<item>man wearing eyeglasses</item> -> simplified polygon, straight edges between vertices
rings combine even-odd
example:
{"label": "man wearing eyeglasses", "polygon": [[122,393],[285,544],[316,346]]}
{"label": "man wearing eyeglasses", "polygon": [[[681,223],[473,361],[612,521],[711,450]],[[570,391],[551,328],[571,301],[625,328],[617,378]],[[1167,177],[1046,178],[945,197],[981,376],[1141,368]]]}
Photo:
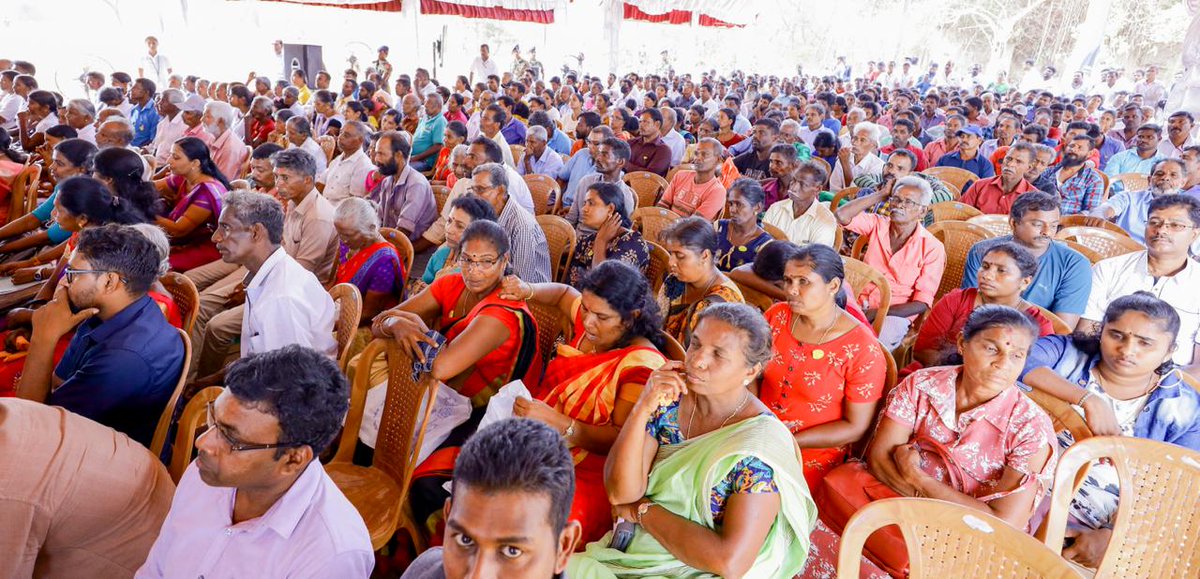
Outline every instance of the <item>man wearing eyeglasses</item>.
{"label": "man wearing eyeglasses", "polygon": [[1113,221],[1128,233],[1131,238],[1145,245],[1145,234],[1150,203],[1161,196],[1180,193],[1184,182],[1186,171],[1183,161],[1163,158],[1155,162],[1151,167],[1148,187],[1140,191],[1125,190],[1115,194],[1093,211],[1091,215],[1107,220]]}
{"label": "man wearing eyeglasses", "polygon": [[1174,306],[1181,319],[1172,360],[1194,376],[1200,376],[1200,347],[1197,343],[1200,332],[1200,264],[1189,256],[1189,248],[1200,240],[1200,200],[1187,195],[1172,194],[1159,196],[1150,202],[1144,232],[1147,249],[1106,259],[1095,264],[1092,273],[1092,286],[1087,305],[1076,331],[1095,335],[1099,330],[1107,307],[1114,299],[1142,291],[1147,291]]}
{"label": "man wearing eyeglasses", "polygon": [[[245,268],[247,273],[242,283],[245,290],[245,304],[240,316],[240,355],[244,357],[296,344],[312,348],[334,358],[337,344],[332,336],[336,311],[332,300],[316,275],[290,255],[282,246],[285,220],[281,205],[273,198],[262,193],[235,192],[228,194],[212,239],[223,260]],[[213,330],[208,330],[200,358],[200,377],[192,387],[222,384],[223,367],[227,354],[225,344],[212,344]]]}
{"label": "man wearing eyeglasses", "polygon": [[[932,187],[923,179],[910,175],[897,179],[891,189],[881,189],[870,195],[858,198],[837,208],[835,214],[839,224],[855,234],[870,236],[862,261],[882,273],[890,284],[891,298],[879,339],[889,349],[895,348],[904,337],[913,319],[931,307],[945,267],[946,253],[943,244],[923,227],[922,223],[933,197]],[[881,294],[876,288],[860,292],[856,299],[862,304],[867,317],[874,320],[881,305]],[[883,216],[865,211],[883,201],[889,201],[891,215]]]}
{"label": "man wearing eyeglasses", "polygon": [[[124,433],[148,447],[159,418],[183,369],[184,347],[178,335],[146,292],[157,278],[160,265],[156,248],[143,234],[128,226],[109,225],[84,229],[53,299],[32,315],[33,332],[25,368],[17,389],[18,397],[62,407]],[[55,344],[74,328],[75,334],[56,368],[53,362]]]}
{"label": "man wearing eyeglasses", "polygon": [[172,506],[144,565],[138,571],[135,577],[330,577],[354,579],[368,577],[375,562],[370,537],[360,515],[327,474],[317,457],[335,439],[348,408],[349,386],[333,360],[311,349],[293,345],[269,352],[250,356],[232,364],[225,376],[225,391],[207,407],[207,428],[196,442],[198,456],[181,477]]}

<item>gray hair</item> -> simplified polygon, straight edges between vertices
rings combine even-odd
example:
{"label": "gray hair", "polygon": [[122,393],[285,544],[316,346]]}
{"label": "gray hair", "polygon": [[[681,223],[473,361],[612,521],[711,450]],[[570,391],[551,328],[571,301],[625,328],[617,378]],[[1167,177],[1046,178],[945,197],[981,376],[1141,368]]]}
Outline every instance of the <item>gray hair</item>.
{"label": "gray hair", "polygon": [[537,125],[532,125],[527,130],[527,138],[531,137],[543,142],[549,141],[546,129],[544,127]]}
{"label": "gray hair", "polygon": [[223,123],[226,130],[232,129],[235,119],[234,109],[229,103],[221,101],[209,101],[205,107],[205,111],[209,113],[218,121]]}
{"label": "gray hair", "polygon": [[137,223],[129,226],[136,230],[149,240],[155,247],[159,256],[160,264],[157,276],[160,277],[166,274],[170,269],[169,257],[170,251],[170,243],[164,231],[159,227],[150,223]]}
{"label": "gray hair", "polygon": [[893,190],[898,191],[903,188],[911,187],[917,189],[921,194],[921,204],[927,206],[931,204],[933,197],[933,191],[931,186],[928,181],[915,175],[908,175],[897,180],[894,186]]}
{"label": "gray hair", "polygon": [[312,127],[310,122],[306,118],[299,116],[293,116],[286,121],[287,125],[289,125],[297,132],[308,137],[312,137]]}
{"label": "gray hair", "polygon": [[372,132],[368,125],[360,121],[347,121],[344,125],[343,129],[353,127],[361,138],[363,138],[364,142],[368,140],[371,136]]}
{"label": "gray hair", "polygon": [[245,226],[250,227],[257,224],[261,224],[267,232],[269,241],[274,245],[281,244],[283,233],[283,209],[278,200],[267,194],[244,190],[236,190],[227,194],[224,199],[225,211],[229,211],[231,215]]}
{"label": "gray hair", "polygon": [[780,125],[780,129],[781,133],[786,128],[790,129],[796,133],[797,135],[801,128],[800,122],[790,118],[783,121]]}
{"label": "gray hair", "polygon": [[269,112],[273,112],[274,107],[274,103],[271,98],[264,96],[255,96],[251,103],[251,108],[259,107]]}
{"label": "gray hair", "polygon": [[67,104],[68,109],[78,113],[84,114],[90,118],[95,118],[96,114],[96,110],[93,104],[89,101],[85,99],[71,99]]}
{"label": "gray hair", "polygon": [[725,152],[725,148],[721,142],[717,139],[712,137],[708,137],[699,140],[697,144],[707,144],[713,147],[716,151],[717,156],[720,158],[724,158]]}
{"label": "gray hair", "polygon": [[1047,145],[1040,143],[1035,144],[1030,144],[1033,148],[1036,155],[1049,154],[1057,156],[1057,152],[1054,148]]}
{"label": "gray hair", "polygon": [[882,134],[882,127],[874,123],[865,120],[864,122],[856,124],[854,127],[854,133],[856,136],[859,132],[863,132],[867,133],[867,138],[871,140],[873,144],[877,147],[880,145]]}
{"label": "gray hair", "polygon": [[459,159],[464,155],[468,153],[469,149],[468,145],[464,144],[456,145],[449,155],[448,163],[453,163]]}
{"label": "gray hair", "polygon": [[270,157],[273,167],[277,169],[284,169],[292,171],[304,176],[315,178],[317,170],[316,161],[309,152],[299,148],[288,148],[275,153]]}
{"label": "gray hair", "polygon": [[487,163],[477,166],[473,171],[472,176],[476,176],[485,173],[489,174],[491,182],[494,187],[504,187],[507,194],[508,186],[508,176],[504,166],[498,163]]}
{"label": "gray hair", "polygon": [[162,99],[173,105],[177,106],[182,105],[186,98],[181,90],[173,88],[164,89],[160,94]]}
{"label": "gray hair", "polygon": [[378,204],[364,198],[350,197],[340,202],[335,211],[335,221],[344,221],[351,225],[355,230],[370,234],[378,233],[381,223]]}
{"label": "gray hair", "polygon": [[127,118],[117,115],[112,115],[107,118],[100,126],[101,131],[105,125],[113,124],[120,125],[121,129],[118,135],[122,142],[122,146],[128,146],[132,141],[134,137],[134,126]]}
{"label": "gray hair", "polygon": [[725,323],[745,334],[746,340],[743,350],[743,354],[749,367],[764,365],[773,355],[771,335],[771,329],[760,312],[751,306],[740,303],[717,303],[706,308],[698,315],[698,323],[707,319],[711,319]]}
{"label": "gray hair", "polygon": [[294,86],[288,86],[283,91],[285,95],[289,95],[299,99],[300,92],[298,88]]}

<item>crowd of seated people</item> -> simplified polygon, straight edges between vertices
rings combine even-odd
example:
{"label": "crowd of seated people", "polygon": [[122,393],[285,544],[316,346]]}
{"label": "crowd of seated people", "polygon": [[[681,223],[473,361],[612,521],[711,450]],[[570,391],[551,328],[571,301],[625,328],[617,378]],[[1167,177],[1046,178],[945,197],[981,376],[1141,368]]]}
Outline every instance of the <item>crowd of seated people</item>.
{"label": "crowd of seated people", "polygon": [[[1041,525],[1059,456],[1079,440],[1040,405],[1050,398],[1072,409],[1093,435],[1146,438],[1200,452],[1200,263],[1200,149],[1191,112],[1166,110],[1137,92],[977,84],[948,64],[907,80],[882,64],[854,78],[727,73],[550,76],[515,51],[513,71],[500,72],[485,44],[467,76],[440,79],[394,70],[385,46],[365,71],[304,71],[232,82],[177,75],[88,74],[88,99],[42,89],[33,63],[0,59],[0,207],[23,208],[0,225],[0,473],[0,535],[0,574],[60,576],[84,566],[106,576],[281,576],[358,577],[404,573],[409,545],[433,545],[409,564],[404,577],[836,576],[840,536],[856,510],[885,497],[930,497],[988,513],[1029,534]],[[414,541],[371,548],[377,518],[324,467],[339,436],[356,466],[372,466],[388,419],[389,360],[413,360],[413,376],[462,409],[403,480]],[[1068,559],[1092,569],[1104,561],[1120,502],[1116,468],[1100,462],[1089,470],[1070,506]],[[910,564],[899,533],[887,528],[868,540],[862,561],[867,576],[905,576]],[[172,436],[199,436],[179,473],[157,443],[165,423]],[[205,401],[197,433],[176,422],[192,400]],[[362,358],[374,340],[400,357]],[[16,180],[29,168],[39,173],[31,188]],[[343,431],[346,415],[363,417],[357,431]],[[498,396],[518,381],[526,396]],[[491,413],[514,417],[480,427]]]}

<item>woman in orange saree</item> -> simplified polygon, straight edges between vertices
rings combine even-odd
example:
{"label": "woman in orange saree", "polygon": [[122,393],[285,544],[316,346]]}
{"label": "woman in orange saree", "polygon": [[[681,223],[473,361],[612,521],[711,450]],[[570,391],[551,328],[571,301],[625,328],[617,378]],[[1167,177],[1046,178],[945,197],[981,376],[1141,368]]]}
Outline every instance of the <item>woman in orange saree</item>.
{"label": "woman in orange saree", "polygon": [[529,301],[557,308],[561,318],[573,321],[566,342],[557,347],[557,356],[549,364],[538,388],[530,388],[535,400],[518,399],[513,406],[514,415],[539,420],[558,430],[571,450],[576,467],[576,488],[570,516],[583,526],[582,545],[600,538],[613,527],[612,509],[602,479],[607,453],[651,372],[667,362],[660,350],[664,344],[661,316],[647,280],[638,270],[624,262],[609,259],[587,273],[577,288],[555,283],[530,284],[513,277],[506,279],[501,294],[503,298]]}

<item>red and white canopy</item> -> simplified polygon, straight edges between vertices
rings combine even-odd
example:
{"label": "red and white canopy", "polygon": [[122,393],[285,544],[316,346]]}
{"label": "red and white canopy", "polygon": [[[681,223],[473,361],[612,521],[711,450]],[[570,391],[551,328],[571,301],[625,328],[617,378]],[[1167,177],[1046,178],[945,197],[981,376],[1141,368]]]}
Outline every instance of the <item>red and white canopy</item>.
{"label": "red and white canopy", "polygon": [[675,24],[690,24],[698,13],[697,23],[702,26],[721,27],[742,27],[753,22],[757,18],[759,1],[754,0],[625,0],[624,5],[624,19],[629,20]]}
{"label": "red and white canopy", "polygon": [[[438,15],[450,15],[471,18],[532,22],[549,24],[554,22],[554,8],[563,2],[559,0],[419,0],[420,11],[423,14]],[[401,12],[404,0],[264,0],[269,1],[313,6],[336,7],[349,9],[394,12]]]}

